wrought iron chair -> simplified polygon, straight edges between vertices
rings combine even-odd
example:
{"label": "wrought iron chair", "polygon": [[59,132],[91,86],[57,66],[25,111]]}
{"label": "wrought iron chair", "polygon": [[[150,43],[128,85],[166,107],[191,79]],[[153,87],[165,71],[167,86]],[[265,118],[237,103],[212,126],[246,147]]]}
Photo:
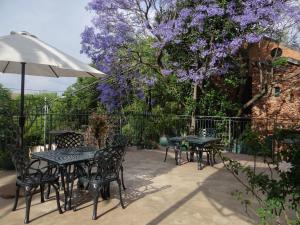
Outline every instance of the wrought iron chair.
{"label": "wrought iron chair", "polygon": [[[56,150],[63,149],[72,149],[78,147],[84,147],[84,136],[80,133],[75,132],[71,131],[67,131],[69,132],[57,132],[53,134],[55,134],[54,141],[56,145]],[[71,174],[71,166],[67,167],[69,168],[59,168],[59,170],[64,169],[68,170],[65,172]],[[49,185],[48,187],[46,197],[47,198],[49,198],[51,189]],[[77,165],[83,167],[85,166],[82,163],[81,165]],[[70,179],[65,181],[71,183]],[[59,171],[58,171],[59,173],[61,172]]]}
{"label": "wrought iron chair", "polygon": [[123,162],[125,161],[124,156],[125,158],[125,151],[128,144],[128,140],[127,137],[121,134],[116,134],[111,137],[107,138],[106,143],[107,150],[108,149],[114,149],[110,147],[116,146],[115,147],[120,147],[120,151],[119,153],[122,158],[122,161],[120,169],[121,171],[121,176],[122,186],[125,191],[126,188],[124,182],[124,177],[123,173],[124,171]]}
{"label": "wrought iron chair", "polygon": [[[216,156],[215,146],[210,144],[207,144],[202,150],[203,153],[206,153],[207,157],[207,164],[213,166],[216,162],[215,156]],[[216,130],[213,128],[205,128],[200,131],[200,136],[205,137],[216,137]],[[201,168],[201,165],[200,166]]]}
{"label": "wrought iron chair", "polygon": [[74,132],[67,132],[63,133],[60,134],[56,135],[55,136],[55,140],[56,148],[58,149],[65,148],[63,149],[78,147],[84,146],[84,138],[82,134]]}
{"label": "wrought iron chair", "polygon": [[[122,164],[123,156],[124,151],[120,147],[113,147],[108,151],[100,151],[95,154],[94,159],[94,164],[96,165],[97,171],[90,179],[89,192],[93,197],[93,203],[94,203],[92,219],[96,220],[97,214],[97,208],[99,193],[101,190],[105,192],[107,187],[109,188],[110,182],[116,181],[118,185],[120,201],[121,205],[123,209],[125,208],[122,197],[121,188],[120,172]],[[108,194],[109,196],[109,189]]]}
{"label": "wrought iron chair", "polygon": [[[106,140],[106,148],[99,150],[100,151],[111,151],[115,152],[120,155],[121,159],[122,157],[122,162],[120,167],[121,175],[121,180],[122,186],[125,191],[126,188],[124,182],[124,169],[123,165],[126,147],[128,143],[126,136],[119,134],[109,136]],[[89,179],[87,179],[91,173],[92,167],[91,169],[92,164],[91,164],[86,167],[78,166],[76,171],[78,179],[77,185],[78,189],[87,189],[89,185]],[[119,151],[114,151],[119,148]]]}
{"label": "wrought iron chair", "polygon": [[86,179],[88,183],[88,189],[90,194],[93,198],[93,211],[92,218],[94,221],[97,217],[97,212],[98,200],[100,193],[104,200],[110,197],[109,187],[111,182],[116,181],[118,185],[119,191],[120,201],[122,208],[125,208],[122,197],[121,188],[121,183],[120,174],[122,163],[124,156],[124,151],[121,146],[113,146],[109,148],[111,149],[106,149],[98,150],[95,154],[90,173],[85,176],[79,177],[79,182],[84,183]]}
{"label": "wrought iron chair", "polygon": [[[60,214],[63,213],[60,206],[59,193],[58,191],[59,185],[58,181],[59,177],[55,175],[56,174],[51,172],[52,167],[47,166],[40,168],[40,160],[35,160],[31,162],[26,158],[24,154],[17,152],[12,156],[12,160],[16,169],[17,176],[16,183],[16,193],[15,198],[14,205],[12,210],[15,211],[17,207],[19,196],[20,188],[24,188],[25,192],[25,197],[26,209],[24,223],[29,223],[29,216],[32,196],[37,188],[40,187],[41,198],[41,202],[44,202],[44,198],[43,194],[44,190],[44,186],[47,184],[52,186],[55,190],[56,194],[57,207]],[[37,168],[32,166],[37,163]]]}

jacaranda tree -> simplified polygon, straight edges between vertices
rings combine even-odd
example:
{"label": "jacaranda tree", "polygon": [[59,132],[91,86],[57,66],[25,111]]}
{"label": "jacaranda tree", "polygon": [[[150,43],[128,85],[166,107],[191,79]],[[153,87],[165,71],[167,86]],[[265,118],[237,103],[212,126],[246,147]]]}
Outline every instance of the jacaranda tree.
{"label": "jacaranda tree", "polygon": [[[285,34],[283,29],[299,22],[299,8],[293,1],[275,0],[186,0],[179,1],[171,0],[114,0],[110,1],[102,0],[93,0],[88,4],[87,9],[95,13],[92,22],[92,26],[86,28],[82,34],[82,51],[89,56],[98,68],[109,75],[111,79],[105,81],[99,86],[102,102],[109,104],[109,109],[120,107],[124,98],[124,93],[135,93],[133,84],[139,84],[142,82],[132,82],[136,79],[147,81],[153,75],[161,74],[166,76],[175,75],[179,81],[194,83],[192,94],[197,98],[197,89],[201,88],[205,80],[209,79],[213,76],[222,76],[237,68],[236,60],[243,60],[240,53],[245,45],[259,42],[263,37],[267,35],[277,39]],[[148,55],[146,50],[138,46],[146,40],[152,42],[151,48],[155,49]],[[144,90],[143,85],[137,88],[139,91]],[[141,66],[149,68],[141,70]]]}

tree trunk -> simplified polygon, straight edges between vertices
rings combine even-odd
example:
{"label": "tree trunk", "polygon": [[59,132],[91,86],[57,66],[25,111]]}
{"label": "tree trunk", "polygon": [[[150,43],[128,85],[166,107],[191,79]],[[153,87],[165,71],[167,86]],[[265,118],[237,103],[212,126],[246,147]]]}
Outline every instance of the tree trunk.
{"label": "tree trunk", "polygon": [[255,95],[240,108],[237,114],[237,117],[241,116],[243,114],[244,110],[255,104],[257,101],[267,93],[267,88],[263,88],[265,89],[262,89],[259,93]]}
{"label": "tree trunk", "polygon": [[[193,134],[195,133],[196,123],[196,106],[192,113],[191,120],[190,133],[194,133]],[[198,85],[196,84],[194,84],[193,87],[193,99],[195,103],[197,100],[197,96],[198,92],[197,94]]]}

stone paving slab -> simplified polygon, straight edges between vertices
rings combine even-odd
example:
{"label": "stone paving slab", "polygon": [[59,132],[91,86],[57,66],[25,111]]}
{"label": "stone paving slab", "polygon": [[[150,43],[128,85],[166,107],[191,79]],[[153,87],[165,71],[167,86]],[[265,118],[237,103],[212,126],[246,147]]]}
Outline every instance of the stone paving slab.
{"label": "stone paving slab", "polygon": [[[220,162],[213,167],[206,166],[203,170],[197,170],[197,163],[186,163],[181,166],[176,166],[173,153],[169,156],[166,163],[163,162],[164,156],[164,150],[141,150],[131,149],[127,152],[125,164],[125,183],[128,189],[124,192],[124,197],[126,208],[122,209],[119,202],[116,185],[112,185],[111,191],[112,195],[111,199],[104,201],[100,198],[98,206],[98,218],[95,222],[91,219],[92,215],[92,201],[87,193],[80,193],[81,200],[83,203],[79,206],[77,211],[67,211],[60,215],[56,209],[56,203],[54,197],[44,203],[40,203],[40,198],[39,194],[34,195],[30,214],[31,224],[48,225],[65,225],[70,224],[75,225],[90,224],[113,225],[117,224],[134,225],[197,225],[201,224],[210,225],[232,225],[257,224],[257,218],[252,215],[251,218],[247,215],[239,202],[231,196],[231,192],[240,187],[234,178],[223,167]],[[17,211],[12,212],[13,198],[4,199],[0,197],[0,224],[18,225],[23,224],[25,209],[24,198],[20,198]],[[13,172],[9,171],[0,171],[0,191],[3,192],[3,187],[9,187],[10,193],[14,193],[14,183],[15,177]],[[247,156],[237,156],[246,162],[250,158]],[[76,191],[75,195],[79,195]]]}

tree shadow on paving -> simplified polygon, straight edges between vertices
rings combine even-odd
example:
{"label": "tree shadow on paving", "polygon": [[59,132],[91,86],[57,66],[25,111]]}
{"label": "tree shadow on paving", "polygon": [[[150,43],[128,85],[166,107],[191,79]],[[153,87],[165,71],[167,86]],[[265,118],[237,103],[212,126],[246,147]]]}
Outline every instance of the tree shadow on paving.
{"label": "tree shadow on paving", "polygon": [[[34,196],[33,194],[33,200],[38,199],[38,202],[34,203],[31,204],[31,211],[34,211],[36,207],[40,207],[43,204],[47,204],[47,202],[54,201],[55,201],[55,209],[52,210],[37,217],[32,218],[31,221],[33,221],[37,219],[47,215],[53,212],[58,211],[56,207],[56,199],[54,196],[49,198],[50,199],[45,199],[45,202],[43,203],[40,202],[40,196],[39,194],[35,194]],[[10,213],[14,211],[12,211],[13,205],[13,199],[7,203],[12,207],[8,207],[5,211],[1,211],[0,219],[4,218],[6,216]],[[18,205],[15,211],[16,212],[21,211],[23,210],[25,214],[26,205],[25,207],[25,201],[23,197],[19,198]],[[63,199],[63,196],[61,196],[60,199]],[[62,204],[61,205],[62,207]]]}
{"label": "tree shadow on paving", "polygon": [[[165,163],[163,162],[164,156],[164,152],[160,151],[151,151],[144,150],[140,151],[129,151],[125,161],[124,168],[124,182],[126,187],[126,191],[122,190],[123,198],[124,203],[126,207],[134,202],[143,198],[148,195],[150,195],[162,191],[171,187],[171,185],[166,185],[158,187],[154,185],[153,179],[158,176],[165,174],[172,170],[176,166],[175,161],[171,160]],[[74,204],[76,205],[76,211],[92,206],[92,200],[91,196],[87,192],[75,190],[75,194],[79,196],[74,200]],[[111,199],[119,199],[118,188],[116,182],[113,182],[110,187],[111,195]],[[157,163],[160,158],[161,162]],[[90,204],[86,205],[89,202],[91,202]]]}
{"label": "tree shadow on paving", "polygon": [[[207,199],[211,206],[215,208],[221,217],[229,217],[233,216],[238,217],[242,220],[250,224],[258,224],[258,217],[254,212],[248,211],[241,205],[240,201],[235,198],[231,193],[236,190],[245,191],[245,190],[225,168],[219,165],[217,171],[211,175],[206,178],[202,183],[198,183],[198,187],[194,190],[178,201],[165,210],[156,217],[146,224],[149,225],[158,225],[164,220],[185,204],[196,196],[200,192],[202,192],[206,199]],[[257,167],[257,171],[265,171],[266,168]],[[259,207],[254,201],[252,206],[254,209]],[[217,165],[222,163],[220,159],[217,159]],[[245,157],[241,157],[244,161],[247,156]],[[204,213],[209,215],[209,211]],[[204,170],[206,169],[204,166]],[[199,205],[203,203],[199,203]]]}

